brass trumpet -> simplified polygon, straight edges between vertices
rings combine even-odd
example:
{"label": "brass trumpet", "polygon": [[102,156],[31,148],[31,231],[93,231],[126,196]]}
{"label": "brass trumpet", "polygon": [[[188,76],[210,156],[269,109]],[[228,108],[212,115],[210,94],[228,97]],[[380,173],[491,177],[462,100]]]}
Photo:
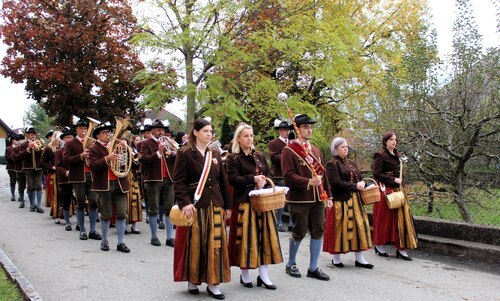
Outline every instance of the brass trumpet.
{"label": "brass trumpet", "polygon": [[161,136],[158,140],[164,147],[164,155],[167,157],[171,156],[175,156],[179,148],[179,144],[174,140],[166,136]]}
{"label": "brass trumpet", "polygon": [[229,154],[228,151],[223,150],[221,142],[218,140],[214,140],[216,141],[213,141],[208,144],[208,148],[213,151],[218,151],[221,155],[221,159],[224,160],[226,159]]}
{"label": "brass trumpet", "polygon": [[43,139],[39,138],[36,138],[29,141],[34,143],[34,149],[35,151],[39,151],[43,150],[44,146],[44,142]]}

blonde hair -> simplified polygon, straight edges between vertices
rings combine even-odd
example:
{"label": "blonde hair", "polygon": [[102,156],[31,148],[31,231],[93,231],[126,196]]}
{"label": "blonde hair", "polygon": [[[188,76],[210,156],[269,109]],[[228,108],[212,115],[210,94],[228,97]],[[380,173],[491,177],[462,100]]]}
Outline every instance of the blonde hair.
{"label": "blonde hair", "polygon": [[[233,153],[239,153],[241,149],[239,142],[238,143],[237,139],[241,133],[244,129],[251,129],[253,132],[253,128],[249,125],[245,123],[240,123],[237,128],[233,137],[231,149],[232,154]],[[252,149],[254,148],[252,145]]]}
{"label": "blonde hair", "polygon": [[54,152],[55,152],[60,144],[60,139],[58,139],[60,132],[61,131],[55,131],[52,135],[50,139],[50,141],[47,146]]}

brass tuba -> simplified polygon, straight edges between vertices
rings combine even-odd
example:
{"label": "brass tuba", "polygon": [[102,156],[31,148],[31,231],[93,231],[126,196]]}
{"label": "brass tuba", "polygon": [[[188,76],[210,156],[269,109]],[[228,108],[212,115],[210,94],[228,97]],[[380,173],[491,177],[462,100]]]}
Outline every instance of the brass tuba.
{"label": "brass tuba", "polygon": [[124,134],[128,127],[129,123],[127,119],[115,116],[116,124],[114,135],[113,135],[111,144],[108,150],[110,154],[114,153],[120,155],[120,160],[110,162],[110,167],[112,172],[119,178],[123,178],[127,176],[130,171],[133,162],[134,156],[132,149],[127,145],[122,144],[120,137]]}
{"label": "brass tuba", "polygon": [[86,134],[85,135],[83,148],[86,149],[88,149],[91,145],[91,141],[95,142],[96,141],[92,136],[93,129],[99,124],[101,123],[101,122],[95,119],[88,117],[87,117],[89,120],[89,122]]}

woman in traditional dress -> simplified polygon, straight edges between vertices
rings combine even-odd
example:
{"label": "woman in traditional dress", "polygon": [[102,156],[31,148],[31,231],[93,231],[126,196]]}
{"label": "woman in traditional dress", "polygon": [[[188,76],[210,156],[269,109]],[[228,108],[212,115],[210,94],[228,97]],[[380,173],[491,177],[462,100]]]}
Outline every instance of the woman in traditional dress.
{"label": "woman in traditional dress", "polygon": [[332,141],[330,149],[334,157],[326,164],[326,172],[333,198],[334,205],[326,210],[325,234],[323,247],[323,251],[333,254],[332,264],[337,267],[341,268],[344,266],[339,255],[349,252],[355,252],[355,266],[370,269],[374,267],[363,257],[363,251],[371,248],[372,244],[368,216],[361,200],[360,191],[364,189],[366,184],[362,179],[362,176],[355,163],[347,157],[349,151],[347,140],[338,136]]}
{"label": "woman in traditional dress", "polygon": [[140,168],[138,158],[139,154],[137,145],[140,141],[140,135],[133,135],[130,139],[129,146],[131,147],[134,158],[131,170],[127,176],[130,184],[130,188],[127,197],[127,223],[131,225],[131,234],[141,234],[137,227],[137,222],[142,222],[142,196],[140,188]]}
{"label": "woman in traditional dress", "polygon": [[[373,232],[375,249],[375,253],[383,257],[389,257],[384,247],[385,244],[394,244],[397,250],[396,256],[405,260],[411,261],[411,257],[407,254],[406,250],[416,248],[418,244],[418,240],[414,226],[413,220],[410,207],[406,200],[402,207],[395,209],[389,209],[385,199],[384,193],[381,193],[381,200],[373,205]],[[402,174],[400,174],[401,166],[400,154],[397,150],[397,138],[394,132],[388,132],[383,135],[382,144],[382,148],[374,154],[373,159],[372,171],[374,178],[386,187],[385,195],[402,190]]]}
{"label": "woman in traditional dress", "polygon": [[183,227],[177,226],[174,251],[174,281],[188,281],[188,292],[194,295],[199,294],[198,285],[204,282],[208,284],[207,293],[216,299],[223,300],[225,297],[219,289],[219,283],[230,282],[230,268],[226,237],[226,220],[230,218],[232,205],[228,189],[228,184],[220,155],[217,151],[212,152],[208,147],[213,135],[212,126],[208,120],[200,118],[194,121],[192,130],[190,132],[188,145],[177,151],[174,176],[175,201],[186,217],[195,217],[192,226]]}
{"label": "woman in traditional dress", "polygon": [[264,156],[254,150],[253,139],[253,128],[246,124],[241,124],[236,129],[231,153],[227,159],[226,166],[229,181],[233,188],[233,214],[230,225],[230,234],[229,245],[231,265],[241,267],[240,283],[244,286],[249,288],[253,287],[250,276],[250,269],[258,268],[257,286],[273,290],[277,288],[269,278],[268,265],[283,262],[277,227],[276,216],[274,210],[258,213],[253,210],[250,204],[249,192],[255,188],[259,189],[264,187],[266,183],[266,177],[271,178],[270,169]]}
{"label": "woman in traditional dress", "polygon": [[46,173],[46,207],[51,207],[50,215],[54,220],[56,224],[60,224],[60,209],[62,205],[61,199],[58,192],[58,189],[56,173],[56,168],[54,158],[54,153],[59,149],[60,143],[58,136],[60,132],[54,132],[50,138],[50,142],[48,144],[44,149],[41,155],[40,164]]}

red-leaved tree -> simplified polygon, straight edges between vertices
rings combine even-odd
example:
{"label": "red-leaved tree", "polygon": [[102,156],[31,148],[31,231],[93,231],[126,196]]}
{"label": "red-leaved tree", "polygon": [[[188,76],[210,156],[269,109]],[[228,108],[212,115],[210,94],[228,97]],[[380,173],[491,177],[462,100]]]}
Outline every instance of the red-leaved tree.
{"label": "red-leaved tree", "polygon": [[4,23],[0,27],[5,43],[8,47],[6,56],[2,60],[1,74],[10,78],[15,83],[25,82],[25,88],[29,96],[45,109],[49,116],[54,116],[57,125],[67,125],[72,114],[82,117],[86,116],[112,121],[114,115],[134,117],[138,114],[136,106],[141,83],[133,82],[134,75],[144,67],[128,42],[136,27],[136,20],[126,0],[77,0],[73,1],[57,0],[53,1],[41,0],[3,0],[3,9],[0,13]]}

